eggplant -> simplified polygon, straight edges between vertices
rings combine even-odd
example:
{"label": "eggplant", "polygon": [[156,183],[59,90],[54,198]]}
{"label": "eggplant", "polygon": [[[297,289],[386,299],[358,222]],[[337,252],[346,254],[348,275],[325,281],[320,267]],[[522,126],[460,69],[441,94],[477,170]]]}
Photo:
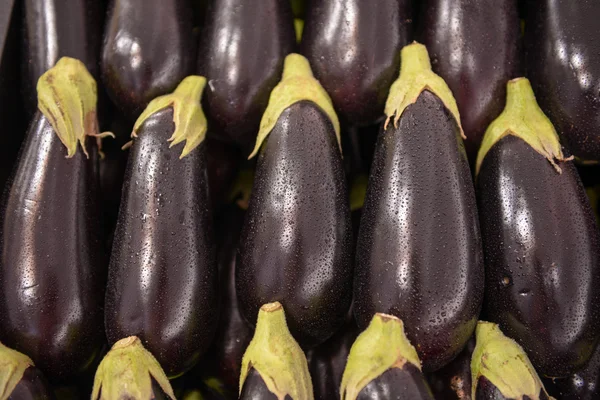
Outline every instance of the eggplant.
{"label": "eggplant", "polygon": [[132,120],[142,112],[149,102],[158,96],[172,92],[182,79],[194,72],[195,50],[195,42],[193,32],[193,12],[190,2],[186,0],[173,0],[169,1],[155,0],[112,0],[108,13],[101,59],[101,70],[103,82],[110,98],[120,111]]}
{"label": "eggplant", "polygon": [[554,385],[556,387],[561,399],[566,400],[592,400],[600,398],[600,347],[596,347],[596,349],[589,360],[583,368],[573,373],[565,379],[555,380]]}
{"label": "eggplant", "polygon": [[25,355],[7,347],[0,343],[0,398],[10,400],[54,400],[54,395],[43,373],[36,367],[31,359]]}
{"label": "eggplant", "polygon": [[289,331],[283,306],[278,302],[264,304],[259,310],[255,333],[243,356],[239,385],[240,391],[240,400],[313,400],[313,390],[306,358],[302,350]]}
{"label": "eggplant", "polygon": [[421,364],[416,351],[405,334],[403,322],[395,316],[377,313],[373,317],[367,328],[357,337],[350,351],[340,387],[341,399],[346,400],[406,399],[417,400],[434,399],[431,391],[421,370]]}
{"label": "eggplant", "polygon": [[209,82],[204,105],[209,119],[210,133],[220,139],[240,146],[246,154],[255,140],[261,117],[267,106],[270,92],[277,84],[281,77],[285,57],[294,50],[296,39],[290,1],[284,0],[211,0],[208,6],[205,22],[200,37],[198,56],[198,70],[200,74],[206,76]]}
{"label": "eggplant", "polygon": [[576,1],[562,0],[545,0],[537,1],[527,0],[528,10],[525,22],[525,48],[527,73],[538,99],[541,108],[555,125],[563,143],[579,159],[600,161],[600,52],[597,22],[600,18],[600,2],[591,0]]}
{"label": "eggplant", "polygon": [[344,120],[352,124],[366,125],[377,122],[383,116],[384,106],[390,86],[397,76],[400,63],[400,51],[410,40],[412,34],[411,17],[411,0],[379,0],[376,7],[370,2],[361,0],[316,0],[308,3],[301,45],[301,53],[309,59],[315,74],[332,98],[336,110]]}
{"label": "eggplant", "polygon": [[297,54],[286,56],[283,80],[273,91],[262,122],[253,156],[257,153],[264,141],[257,164],[253,187],[239,245],[236,269],[236,287],[241,313],[249,323],[254,324],[259,308],[267,302],[279,301],[285,306],[290,331],[303,348],[307,349],[322,343],[341,327],[349,310],[352,294],[352,231],[348,193],[339,144],[339,123],[327,94],[313,77],[307,59]]}
{"label": "eggplant", "polygon": [[445,367],[433,373],[427,375],[427,379],[434,394],[437,399],[458,400],[471,400],[471,389],[472,385],[470,364],[475,344],[474,337],[467,344],[461,353]]}
{"label": "eggplant", "polygon": [[95,79],[99,79],[99,56],[101,47],[104,12],[101,1],[95,0],[24,0],[23,5],[23,50],[21,54],[21,61],[23,72],[23,87],[22,91],[28,116],[35,114],[37,97],[35,85],[42,74],[55,65],[60,58],[65,56],[81,60]]}
{"label": "eggplant", "polygon": [[431,372],[443,367],[458,355],[473,333],[482,304],[484,279],[483,258],[474,189],[467,159],[461,137],[462,132],[455,100],[444,81],[432,72],[426,48],[422,44],[415,43],[403,48],[400,78],[393,84],[386,107],[388,121],[382,124],[377,142],[362,214],[357,245],[354,298],[355,315],[359,328],[365,328],[376,311],[394,315],[406,322],[407,336],[417,349],[424,371]]}
{"label": "eggplant", "polygon": [[105,311],[105,326],[108,339],[111,344],[127,336],[137,336],[148,350],[154,355],[170,378],[181,375],[195,365],[212,340],[218,323],[218,286],[211,209],[209,196],[204,141],[207,123],[199,102],[207,79],[197,76],[186,77],[172,94],[161,96],[153,100],[137,120],[132,135],[134,139],[127,165],[122,197],[109,266]]}
{"label": "eggplant", "polygon": [[91,396],[91,400],[120,400],[124,399],[147,400],[164,400],[168,399],[175,400],[175,396],[171,385],[165,373],[156,359],[143,345],[140,339],[131,335],[116,342],[102,360],[96,372]]}
{"label": "eggplant", "polygon": [[425,0],[421,6],[421,16],[416,34],[417,40],[425,45],[430,53],[433,70],[445,80],[452,91],[458,105],[462,125],[466,135],[465,146],[470,161],[474,163],[480,143],[487,127],[503,111],[507,80],[520,76],[520,20],[518,14],[517,0],[488,0],[475,2],[468,0]]}
{"label": "eggplant", "polygon": [[507,83],[507,105],[502,114],[490,125],[484,137],[477,161],[477,187],[486,266],[486,287],[485,312],[488,319],[499,324],[503,331],[523,347],[540,374],[550,377],[562,377],[574,372],[585,364],[597,344],[600,334],[600,248],[598,226],[573,162],[563,153],[555,128],[538,106],[529,81],[525,78],[518,78]]}
{"label": "eggplant", "polygon": [[239,149],[222,141],[207,137],[206,142],[206,149],[209,190],[212,205],[216,210],[224,202],[239,169],[242,158]]}
{"label": "eggplant", "polygon": [[523,348],[510,338],[505,336],[498,325],[490,322],[481,321],[477,323],[476,334],[476,345],[473,351],[471,366],[472,381],[471,398],[479,400],[491,399],[498,400],[508,399],[521,400],[546,400],[550,398],[540,379]]}
{"label": "eggplant", "polygon": [[94,142],[94,136],[100,136],[96,119],[96,83],[81,61],[63,56],[55,66],[42,75],[38,83],[38,111],[32,121],[20,152],[19,159],[2,201],[0,217],[0,339],[9,346],[28,355],[50,380],[64,380],[82,373],[91,366],[104,344],[104,336],[101,328],[104,284],[106,280],[106,259],[102,245],[98,181]]}

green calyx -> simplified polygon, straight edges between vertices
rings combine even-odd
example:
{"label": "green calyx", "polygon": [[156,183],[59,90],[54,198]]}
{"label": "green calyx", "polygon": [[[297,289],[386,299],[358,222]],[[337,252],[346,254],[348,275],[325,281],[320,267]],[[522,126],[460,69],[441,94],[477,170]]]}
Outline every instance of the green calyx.
{"label": "green calyx", "polygon": [[241,393],[245,380],[252,367],[260,374],[268,389],[280,400],[284,400],[287,394],[292,400],[313,400],[313,389],[306,358],[302,350],[288,330],[283,307],[279,302],[264,304],[259,311],[255,333],[243,357],[241,369],[239,389]]}
{"label": "green calyx", "polygon": [[87,135],[100,139],[108,136],[115,137],[111,132],[99,133],[96,111],[97,99],[97,88],[95,80],[81,61],[68,57],[62,57],[57,63],[40,77],[37,84],[38,108],[48,120],[59,138],[67,149],[67,159],[75,155],[79,142],[85,155],[89,157],[85,143]]}
{"label": "green calyx", "polygon": [[9,348],[0,343],[0,400],[8,399],[11,394],[22,378],[26,369],[34,366],[33,361],[27,356],[15,350]]}
{"label": "green calyx", "polygon": [[271,93],[267,107],[262,117],[256,143],[253,151],[248,158],[254,157],[258,152],[262,144],[269,134],[275,125],[279,117],[287,108],[296,103],[304,100],[311,101],[317,105],[324,111],[331,121],[335,131],[337,140],[341,152],[340,129],[340,125],[331,100],[328,94],[318,81],[314,77],[309,63],[307,59],[301,55],[293,53],[285,57],[282,79]]}
{"label": "green calyx", "polygon": [[133,335],[116,342],[100,363],[95,376],[91,400],[119,400],[125,398],[135,400],[147,400],[155,398],[152,388],[152,378],[156,381],[165,394],[170,398],[174,400],[175,396],[167,377],[158,362],[150,352],[146,350],[139,339]]}
{"label": "green calyx", "polygon": [[561,168],[556,164],[555,159],[559,161],[567,161],[573,159],[564,157],[557,132],[551,122],[538,105],[531,84],[527,78],[517,78],[507,82],[507,92],[506,105],[502,113],[490,124],[485,133],[478,154],[476,164],[476,175],[478,174],[483,160],[494,144],[507,135],[513,135],[522,139],[536,151],[542,155],[554,166],[558,173],[562,172]]}
{"label": "green calyx", "polygon": [[413,43],[404,47],[401,51],[401,66],[399,78],[391,85],[385,108],[385,113],[387,117],[384,127],[385,130],[392,119],[395,128],[405,109],[410,105],[415,103],[420,95],[424,90],[428,90],[437,96],[454,117],[460,130],[462,138],[466,138],[461,124],[460,116],[457,104],[449,87],[443,79],[432,71],[431,64],[428,52],[425,46],[414,41]]}
{"label": "green calyx", "polygon": [[515,399],[523,399],[526,395],[531,399],[539,399],[540,392],[545,390],[541,381],[524,350],[513,340],[504,335],[497,324],[483,321],[479,321],[476,328],[476,346],[472,355],[471,365],[472,383],[472,398],[475,398],[478,380],[481,376],[485,376],[506,398]]}
{"label": "green calyx", "polygon": [[192,75],[183,79],[173,93],[157,97],[151,101],[136,121],[131,136],[135,138],[139,129],[143,124],[152,114],[169,107],[173,107],[173,120],[175,127],[175,131],[168,140],[171,147],[180,143],[185,140],[186,142],[181,154],[180,159],[187,155],[200,144],[202,143],[205,138],[207,129],[207,121],[200,102],[206,83],[206,77]]}
{"label": "green calyx", "polygon": [[342,400],[355,400],[362,389],[369,383],[391,368],[402,368],[407,362],[412,364],[420,370],[421,366],[417,353],[405,334],[403,322],[394,316],[380,313],[376,313],[368,327],[357,338],[351,348],[343,375],[340,391]]}

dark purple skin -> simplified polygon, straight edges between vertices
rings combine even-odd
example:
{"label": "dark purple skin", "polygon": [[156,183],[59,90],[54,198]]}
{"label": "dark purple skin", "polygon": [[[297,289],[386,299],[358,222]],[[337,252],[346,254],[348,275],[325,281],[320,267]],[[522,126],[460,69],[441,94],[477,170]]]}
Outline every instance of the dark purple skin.
{"label": "dark purple skin", "polygon": [[365,329],[376,312],[392,314],[404,321],[408,338],[415,347],[426,372],[434,371],[446,365],[459,354],[473,333],[482,304],[484,283],[483,258],[475,195],[467,158],[456,121],[437,96],[425,90],[414,104],[407,106],[395,129],[392,123],[386,131],[381,130],[376,147],[363,210],[357,246],[354,301],[355,315],[359,328]]}
{"label": "dark purple skin", "polygon": [[382,117],[390,86],[398,76],[400,63],[400,51],[409,41],[412,34],[412,23],[411,0],[379,0],[376,7],[369,0],[312,0],[308,5],[300,51],[309,59],[314,73],[331,97],[337,112],[340,117],[352,124],[364,125],[374,123]]}
{"label": "dark purple skin", "polygon": [[565,376],[584,366],[593,351],[600,335],[600,261],[598,229],[591,207],[572,161],[561,162],[562,174],[558,173],[550,163],[521,139],[510,134],[495,144],[484,158],[478,177],[478,194],[482,232],[486,262],[486,292],[485,307],[488,319],[499,324],[503,332],[521,344],[539,374],[551,377]]}
{"label": "dark purple skin", "polygon": [[240,310],[249,323],[255,324],[260,306],[278,300],[284,307],[288,326],[293,336],[305,350],[325,341],[339,329],[345,320],[352,299],[352,228],[347,186],[339,147],[331,121],[317,105],[308,101],[301,101],[290,106],[280,115],[276,124],[263,145],[259,157],[248,209],[240,240],[236,270],[236,286]]}
{"label": "dark purple skin", "polygon": [[[241,394],[239,398],[241,400],[278,400],[278,397],[268,389],[264,381],[259,373],[253,368],[251,368],[244,382]],[[286,395],[284,400],[297,400],[292,398],[288,395]]]}
{"label": "dark purple skin", "polygon": [[217,208],[222,205],[236,176],[243,158],[238,149],[230,144],[208,137],[206,139],[206,149],[208,177],[211,201],[213,208]]}
{"label": "dark purple skin", "polygon": [[541,389],[539,396],[534,399],[526,395],[521,396],[517,399],[509,398],[504,396],[495,385],[484,376],[480,376],[478,382],[475,396],[475,400],[548,400],[549,398],[547,394]]}
{"label": "dark purple skin", "polygon": [[518,15],[517,0],[425,0],[421,6],[421,13],[416,35],[417,41],[425,45],[429,52],[433,70],[444,79],[452,91],[458,105],[462,125],[466,136],[465,147],[470,161],[474,163],[483,136],[488,126],[504,110],[506,95],[506,81],[519,76],[520,58],[519,44],[520,36],[520,21]]}
{"label": "dark purple skin", "polygon": [[87,371],[99,355],[105,341],[101,327],[103,315],[103,296],[106,279],[106,259],[102,243],[97,172],[94,139],[88,139],[87,148],[90,153],[88,160],[80,147],[72,158],[66,158],[67,151],[46,118],[38,111],[31,124],[20,153],[19,159],[2,201],[0,233],[1,250],[0,261],[0,339],[8,346],[28,355],[50,380],[66,380]]}
{"label": "dark purple skin", "polygon": [[420,370],[410,363],[406,363],[402,368],[390,368],[381,375],[369,382],[359,393],[356,400],[379,400],[383,399],[390,400],[435,400],[425,378]]}
{"label": "dark purple skin", "polygon": [[600,347],[596,347],[596,349],[585,366],[565,379],[555,380],[554,385],[558,392],[555,397],[565,400],[592,400],[600,398]]}
{"label": "dark purple skin", "polygon": [[447,365],[441,369],[433,373],[427,375],[427,379],[436,398],[440,399],[455,400],[471,400],[471,367],[470,369],[471,358],[475,345],[474,336],[467,344],[461,353]]}
{"label": "dark purple skin", "polygon": [[525,41],[527,69],[527,76],[531,81],[537,99],[541,107],[555,125],[564,145],[577,157],[589,160],[600,160],[600,38],[597,34],[597,24],[600,19],[600,2],[593,0],[572,1],[568,0],[530,0],[528,4],[529,9],[525,23]]}
{"label": "dark purple skin", "polygon": [[169,378],[181,375],[195,365],[212,340],[218,323],[218,285],[212,222],[206,167],[205,147],[203,143],[182,159],[179,159],[184,143],[170,148],[167,140],[173,133],[174,127],[171,107],[152,114],[140,128],[130,152],[124,183],[122,200],[112,250],[106,295],[105,328],[110,344],[130,335],[138,336],[146,347],[156,358]]}
{"label": "dark purple skin", "polygon": [[172,92],[183,78],[194,73],[195,50],[196,46],[193,33],[193,14],[190,2],[186,0],[113,0],[108,13],[102,53],[101,69],[103,82],[111,100],[133,122],[150,101],[156,97]]}
{"label": "dark purple skin", "polygon": [[208,5],[205,22],[200,38],[198,54],[198,73],[206,77],[208,82],[203,98],[204,109],[209,120],[209,134],[242,147],[246,155],[254,144],[262,115],[267,105],[271,91],[280,80],[285,56],[293,51],[296,43],[290,0],[211,0]]}
{"label": "dark purple skin", "polygon": [[31,366],[25,370],[21,379],[8,397],[8,400],[54,400],[55,398],[54,394],[51,389],[49,384],[43,374],[38,368]]}

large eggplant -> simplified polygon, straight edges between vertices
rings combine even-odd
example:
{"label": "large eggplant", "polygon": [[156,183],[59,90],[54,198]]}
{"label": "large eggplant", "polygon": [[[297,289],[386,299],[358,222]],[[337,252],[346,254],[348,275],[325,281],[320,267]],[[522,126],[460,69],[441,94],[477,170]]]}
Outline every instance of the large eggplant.
{"label": "large eggplant", "polygon": [[106,276],[106,267],[102,244],[95,146],[90,136],[97,136],[96,105],[96,83],[80,61],[64,57],[41,77],[38,83],[39,110],[33,119],[21,150],[19,160],[2,202],[0,230],[1,251],[0,258],[0,337],[7,345],[30,356],[38,367],[51,379],[66,379],[87,369],[98,355],[103,345],[102,318],[103,293]]}
{"label": "large eggplant", "polygon": [[198,76],[191,76],[184,79],[173,93],[153,99],[134,125],[134,140],[127,165],[122,198],[111,255],[106,295],[105,318],[106,333],[110,343],[131,335],[138,336],[144,345],[158,360],[169,377],[177,376],[192,368],[212,340],[218,321],[218,288],[211,210],[208,189],[204,140],[206,129],[206,120],[199,104],[206,80]]}
{"label": "large eggplant", "polygon": [[303,348],[315,346],[329,338],[344,322],[352,298],[352,231],[347,187],[339,145],[339,123],[327,94],[313,77],[307,59],[297,54],[286,57],[283,79],[273,92],[262,122],[254,154],[262,147],[258,161],[248,209],[240,240],[236,271],[236,285],[240,310],[249,323],[254,324],[260,307],[267,302],[280,301],[286,309],[288,324],[293,335]]}
{"label": "large eggplant", "polygon": [[498,325],[489,322],[479,321],[476,330],[476,345],[473,351],[471,364],[472,378],[471,398],[479,400],[546,400],[551,399],[548,394],[527,355],[516,342],[503,334]]}
{"label": "large eggplant", "polygon": [[393,398],[399,400],[433,400],[433,396],[421,370],[421,365],[416,351],[406,336],[403,322],[394,316],[376,313],[366,330],[359,335],[351,348],[343,375],[340,391],[342,400],[368,400],[389,399]]}
{"label": "large eggplant", "polygon": [[302,52],[309,60],[316,76],[331,96],[336,110],[343,119],[353,124],[365,125],[375,122],[383,116],[384,106],[390,86],[397,76],[400,60],[400,50],[411,38],[411,0],[379,0],[375,7],[371,2],[362,0],[315,0],[310,2],[307,11],[301,44]]}
{"label": "large eggplant", "polygon": [[356,253],[355,292],[354,300],[355,314],[359,327],[364,328],[377,311],[395,315],[405,321],[408,338],[416,347],[425,371],[433,371],[447,364],[461,351],[474,331],[482,302],[484,278],[483,261],[475,195],[468,163],[461,137],[461,131],[456,103],[444,81],[432,72],[426,49],[423,45],[416,43],[403,48],[400,78],[392,86],[386,107],[388,121],[382,125],[377,143],[362,214]]}
{"label": "large eggplant", "polygon": [[600,398],[600,347],[596,347],[596,349],[587,363],[584,367],[566,378],[554,381],[554,385],[557,390],[557,397],[563,400],[592,400]]}
{"label": "large eggplant", "polygon": [[10,400],[53,400],[54,396],[50,387],[42,372],[34,365],[32,360],[25,355],[7,347],[0,343],[0,398]]}
{"label": "large eggplant", "polygon": [[118,108],[130,119],[134,120],[152,99],[173,91],[183,78],[193,73],[195,60],[195,42],[193,32],[193,16],[191,4],[188,0],[112,0],[107,18],[102,54],[101,68],[103,81],[109,96]]}
{"label": "large eggplant", "polygon": [[597,224],[575,167],[563,153],[554,127],[538,106],[529,81],[523,77],[507,83],[507,109],[488,127],[477,161],[477,182],[480,218],[486,263],[486,316],[523,347],[540,374],[551,377],[564,376],[583,366],[593,351],[600,336],[600,244]]}
{"label": "large eggplant", "polygon": [[240,388],[240,400],[313,400],[313,390],[306,358],[302,350],[289,332],[283,307],[279,302],[264,304],[259,310],[255,333],[243,357],[239,382]]}
{"label": "large eggplant", "polygon": [[525,41],[527,73],[538,99],[540,106],[555,125],[564,145],[577,157],[588,160],[600,161],[600,37],[598,33],[597,24],[600,19],[600,2],[593,0],[527,0],[528,6],[527,18],[525,22]]}
{"label": "large eggplant", "polygon": [[503,111],[506,89],[506,81],[519,76],[519,58],[520,22],[518,14],[517,0],[427,0],[421,3],[421,13],[416,38],[427,47],[431,57],[433,70],[447,82],[457,102],[461,117],[461,122],[466,135],[465,146],[470,161],[474,162],[484,133],[488,125]]}
{"label": "large eggplant", "polygon": [[205,102],[210,128],[209,133],[214,133],[215,137],[240,145],[246,152],[254,142],[261,117],[267,106],[270,92],[280,80],[285,56],[292,52],[296,42],[292,12],[290,2],[285,0],[211,0],[208,6],[205,24],[202,30],[198,55],[198,69],[200,74],[207,77],[208,85]]}
{"label": "large eggplant", "polygon": [[475,341],[473,337],[467,344],[460,354],[446,366],[439,370],[427,375],[427,379],[434,394],[437,399],[452,400],[472,400],[471,395],[471,369],[470,367],[472,354],[475,346]]}

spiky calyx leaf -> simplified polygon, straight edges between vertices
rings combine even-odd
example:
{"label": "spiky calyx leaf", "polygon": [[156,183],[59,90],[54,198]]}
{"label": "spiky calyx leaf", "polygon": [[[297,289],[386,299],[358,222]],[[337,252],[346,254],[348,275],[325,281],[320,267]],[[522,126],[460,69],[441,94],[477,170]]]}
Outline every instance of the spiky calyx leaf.
{"label": "spiky calyx leaf", "polygon": [[0,343],[0,399],[7,399],[21,380],[26,369],[34,366],[33,361],[27,356],[15,350],[11,349]]}
{"label": "spiky calyx leaf", "polygon": [[342,400],[355,400],[360,392],[365,386],[391,368],[402,368],[407,362],[412,364],[420,370],[421,366],[417,353],[405,334],[403,322],[395,316],[379,313],[376,313],[368,326],[357,338],[351,348],[343,375],[340,391]]}
{"label": "spiky calyx leaf", "polygon": [[119,400],[125,398],[135,400],[149,400],[154,398],[152,386],[152,378],[156,381],[165,394],[170,398],[174,400],[175,396],[167,377],[158,362],[151,353],[144,348],[139,338],[132,336],[120,340],[116,342],[100,363],[95,376],[91,400]]}
{"label": "spiky calyx leaf", "polygon": [[259,373],[268,389],[280,400],[284,400],[287,394],[292,400],[313,400],[313,389],[306,358],[302,350],[289,331],[286,322],[283,306],[278,302],[264,304],[259,311],[255,333],[243,357],[240,378],[240,394],[249,371],[252,367]]}
{"label": "spiky calyx leaf", "polygon": [[321,108],[329,118],[333,125],[341,152],[340,129],[340,124],[332,102],[329,96],[318,80],[314,78],[310,65],[307,59],[301,55],[293,53],[285,57],[282,79],[270,94],[269,102],[260,122],[260,128],[257,137],[255,148],[248,158],[254,157],[258,152],[261,146],[275,125],[279,117],[287,108],[296,103],[304,100],[311,101]]}
{"label": "spiky calyx leaf", "polygon": [[173,107],[173,120],[175,127],[175,131],[168,140],[171,147],[180,143],[185,140],[186,142],[181,154],[180,159],[187,155],[200,144],[204,141],[207,129],[207,121],[201,106],[201,99],[206,83],[206,77],[192,75],[183,79],[173,93],[157,97],[151,101],[136,121],[133,128],[132,137],[137,137],[138,130],[149,117],[156,112],[169,107]]}

